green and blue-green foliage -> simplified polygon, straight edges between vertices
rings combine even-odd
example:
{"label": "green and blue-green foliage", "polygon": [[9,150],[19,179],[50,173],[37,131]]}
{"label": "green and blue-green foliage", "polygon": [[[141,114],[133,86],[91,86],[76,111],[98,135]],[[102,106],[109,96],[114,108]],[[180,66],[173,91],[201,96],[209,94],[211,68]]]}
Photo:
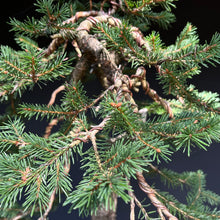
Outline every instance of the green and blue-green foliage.
{"label": "green and blue-green foliage", "polygon": [[177,114],[175,118],[171,120],[166,120],[168,119],[166,115],[160,117],[155,120],[151,121],[149,120],[145,127],[146,131],[154,133],[155,135],[166,143],[171,145],[171,148],[174,147],[173,150],[176,151],[180,149],[187,152],[188,156],[190,156],[191,148],[196,146],[206,150],[209,145],[214,141],[219,141],[220,134],[219,131],[219,117],[214,114],[203,111],[197,112],[199,111],[182,111],[181,113]]}
{"label": "green and blue-green foliage", "polygon": [[[172,95],[171,99],[163,101],[168,102],[174,114],[172,118],[168,116],[166,109],[158,101],[154,102],[150,101],[143,104],[148,110],[147,121],[134,109],[135,105],[123,98],[118,98],[116,89],[107,88],[99,97],[88,97],[82,82],[72,83],[70,79],[75,63],[76,53],[65,52],[66,45],[58,45],[50,55],[45,55],[45,48],[41,48],[38,43],[42,39],[59,34],[58,40],[65,42],[74,40],[77,33],[75,31],[82,19],[77,20],[74,24],[65,21],[79,11],[89,11],[89,1],[67,1],[39,0],[35,2],[36,12],[40,13],[40,18],[27,18],[24,22],[13,18],[9,21],[16,33],[16,41],[21,49],[17,51],[7,46],[0,46],[0,101],[16,100],[22,96],[23,92],[37,84],[42,84],[62,78],[65,83],[60,104],[46,105],[36,103],[32,104],[26,103],[12,105],[12,112],[18,116],[8,117],[7,122],[2,122],[0,128],[0,217],[13,218],[19,214],[30,215],[40,212],[41,216],[47,208],[53,193],[58,194],[60,199],[62,194],[66,195],[65,205],[71,204],[71,209],[78,209],[81,215],[90,215],[96,212],[100,206],[113,209],[115,196],[120,197],[126,203],[130,202],[131,197],[128,191],[133,191],[130,180],[136,180],[136,171],[148,173],[153,164],[159,165],[161,161],[172,162],[172,154],[177,151],[184,151],[189,157],[193,148],[207,150],[211,143],[215,141],[220,142],[220,119],[219,114],[220,100],[218,94],[205,91],[199,92],[193,85],[189,85],[187,80],[201,73],[201,67],[218,64],[220,56],[220,36],[217,32],[208,43],[200,44],[198,35],[194,26],[188,23],[172,45],[166,46],[157,31],[145,32],[143,38],[146,44],[140,44],[140,37],[134,38],[133,34],[145,31],[153,24],[157,23],[166,30],[175,19],[172,10],[175,6],[175,0],[157,1],[148,0],[144,1],[120,1],[120,12],[115,15],[123,22],[115,26],[110,26],[106,23],[95,22],[91,32],[99,39],[106,42],[106,48],[119,54],[127,64],[130,80],[139,65],[153,69],[157,79],[162,86],[165,95]],[[205,176],[203,171],[178,173],[166,169],[158,171],[163,182],[170,188],[178,188],[187,189],[186,202],[179,202],[171,193],[155,191],[157,198],[175,215],[180,218],[205,219],[218,219],[220,214],[215,207],[220,204],[220,199],[218,195],[206,189]],[[29,119],[45,119],[49,122],[55,120],[60,123],[57,132],[50,132],[54,124],[49,123],[47,137],[42,137],[36,134],[26,132],[22,118]],[[69,173],[71,165],[79,162],[85,174],[76,188],[72,188],[72,180]],[[101,2],[92,4],[95,10],[100,8]],[[109,7],[110,3],[104,0],[103,10]],[[95,121],[101,121],[102,125],[90,126]],[[22,207],[17,203],[20,199],[23,203]],[[97,131],[96,137],[92,136],[94,131]],[[75,160],[78,155],[82,161]],[[89,146],[83,143],[90,142]]]}
{"label": "green and blue-green foliage", "polygon": [[[165,94],[170,94],[182,97],[192,103],[196,103],[201,106],[201,102],[198,102],[199,98],[197,93],[193,89],[187,85],[187,80],[192,78],[194,75],[198,75],[201,71],[201,66],[208,67],[208,64],[215,65],[215,63],[219,63],[220,45],[220,36],[218,33],[214,34],[209,44],[207,43],[200,45],[195,26],[188,23],[184,29],[177,38],[175,44],[166,47],[162,41],[159,34],[154,31],[146,37],[146,39],[151,49],[150,51],[146,50],[146,47],[139,47],[133,39],[131,32],[132,32],[132,26],[126,22],[124,22],[121,27],[117,27],[109,28],[109,26],[105,24],[98,24],[95,31],[101,34],[102,36],[108,43],[112,49],[116,50],[128,59],[132,67],[136,67],[141,65],[154,66],[157,68],[157,77],[163,88]],[[207,104],[207,110],[212,108]]]}
{"label": "green and blue-green foliage", "polygon": [[89,98],[86,95],[86,93],[80,81],[75,86],[71,86],[68,84],[65,85],[65,91],[64,95],[62,99],[62,104],[60,105],[55,105],[47,106],[49,105],[28,104],[20,104],[18,109],[20,114],[29,119],[33,117],[42,119],[46,117],[47,119],[51,119],[59,117],[63,117],[63,119],[70,121],[77,117],[80,113],[80,115],[88,109],[89,102]]}
{"label": "green and blue-green foliage", "polygon": [[162,72],[158,74],[158,78],[163,85],[164,91],[167,93],[175,95],[179,95],[188,99],[191,97],[190,92],[187,87],[187,79],[190,79],[201,72],[201,66],[209,67],[207,64],[215,65],[215,63],[219,63],[219,58],[220,48],[219,44],[220,40],[220,36],[217,32],[211,39],[209,44],[207,43],[200,45],[198,37],[196,33],[196,28],[189,23],[188,23],[177,39],[174,45],[169,46],[164,51],[165,57],[161,66]]}
{"label": "green and blue-green foliage", "polygon": [[148,36],[145,37],[152,51],[146,51],[145,47],[140,48],[134,40],[131,33],[132,31],[132,26],[126,22],[123,22],[122,27],[117,27],[109,28],[109,26],[105,24],[98,24],[95,31],[101,34],[103,38],[107,41],[111,49],[117,49],[117,51],[122,53],[131,62],[132,66],[147,65],[151,66],[154,65],[161,65],[161,70],[158,75],[159,80],[164,84],[164,89],[166,93],[171,93],[175,95],[179,93],[184,96],[186,92],[184,90],[186,79],[192,78],[192,76],[200,73],[201,65],[206,66],[207,68],[207,63],[214,65],[214,64],[219,62],[219,45],[220,37],[218,33],[213,36],[209,44],[199,45],[199,42],[195,27],[188,23],[177,39],[174,45],[166,47],[160,38],[160,35],[154,31]]}
{"label": "green and blue-green foliage", "polygon": [[[79,209],[79,213],[89,214],[97,211],[98,205],[104,204],[106,208],[113,208],[114,204],[111,197],[113,193],[115,194],[123,199],[126,203],[129,202],[130,198],[126,191],[131,190],[131,186],[128,185],[128,181],[125,176],[129,179],[132,177],[136,179],[135,174],[138,170],[142,169],[147,171],[146,169],[149,163],[148,154],[149,150],[147,148],[143,148],[141,142],[138,143],[134,141],[126,141],[123,137],[122,139],[112,144],[111,143],[107,144],[104,142],[100,142],[98,148],[99,155],[101,164],[100,168],[96,162],[96,158],[93,149],[90,149],[84,153],[83,165],[82,168],[85,169],[85,174],[82,180],[77,188],[66,200],[65,204],[71,203],[73,209]],[[140,159],[140,155],[144,156],[145,155],[147,159]]]}
{"label": "green and blue-green foliage", "polygon": [[220,196],[206,189],[206,178],[205,180],[206,175],[200,170],[193,172],[192,171],[188,172],[179,173],[168,169],[163,169],[161,170],[156,170],[160,176],[162,183],[169,188],[173,189],[175,193],[178,190],[182,191],[186,191],[185,203],[181,203],[174,197],[173,193],[170,194],[166,192],[160,192],[160,198],[166,205],[173,214],[183,220],[186,214],[187,213],[191,213],[189,218],[195,219],[193,218],[204,219],[218,219],[219,213],[218,209],[212,209],[209,207],[215,207],[219,206],[220,202]]}
{"label": "green and blue-green foliage", "polygon": [[59,138],[52,136],[50,138],[46,139],[33,134],[24,132],[24,124],[18,119],[13,120],[9,120],[9,123],[5,123],[1,128],[0,141],[1,139],[1,145],[0,168],[1,166],[0,183],[1,207],[3,209],[12,207],[19,198],[20,200],[24,194],[25,196],[25,200],[23,204],[25,210],[31,208],[31,213],[33,214],[36,207],[42,212],[47,207],[50,197],[54,190],[60,195],[63,193],[67,195],[71,190],[71,180],[66,170],[66,166],[70,163],[70,158],[74,163],[74,156],[77,152],[81,153],[81,149],[80,145],[75,147],[70,147],[71,141],[67,136],[59,136]]}
{"label": "green and blue-green foliage", "polygon": [[21,96],[25,89],[31,88],[37,83],[43,83],[47,81],[53,81],[70,74],[71,72],[71,59],[67,59],[66,54],[58,53],[55,56],[48,59],[44,59],[43,50],[38,47],[37,43],[30,39],[26,37],[21,36],[15,39],[21,47],[23,51],[16,51],[11,48],[7,46],[1,46],[0,51],[0,68],[1,72],[0,74],[1,86],[0,91],[2,100],[7,100],[10,95]]}
{"label": "green and blue-green foliage", "polygon": [[60,30],[73,30],[75,25],[71,24],[64,23],[62,22],[71,17],[73,13],[75,14],[77,9],[78,1],[74,1],[73,5],[69,2],[65,2],[61,4],[59,2],[57,3],[56,4],[54,0],[38,0],[34,5],[36,6],[36,10],[39,14],[40,19],[39,19],[32,17],[27,17],[25,21],[20,21],[15,18],[10,18],[10,23],[12,27],[11,31],[15,31],[17,34],[21,34],[29,37],[36,38],[40,36],[48,36],[54,33],[56,33]]}
{"label": "green and blue-green foliage", "polygon": [[125,131],[131,134],[138,128],[139,123],[137,122],[141,120],[140,116],[139,119],[136,114],[134,114],[131,103],[127,102],[123,102],[123,100],[121,100],[117,101],[115,96],[112,97],[112,95],[109,91],[109,93],[104,100],[100,103],[101,111],[100,117],[104,119],[104,118],[109,117],[109,119],[106,124],[105,128],[107,132],[112,130],[113,127],[116,133],[117,132],[123,132]]}
{"label": "green and blue-green foliage", "polygon": [[161,28],[168,29],[166,28],[170,27],[171,23],[175,22],[175,16],[172,12],[172,9],[176,7],[174,3],[177,0],[159,1],[139,1],[127,0],[129,1],[124,1],[123,4],[125,9],[124,11],[126,12],[124,16],[127,20],[131,20],[132,24],[134,24],[134,26],[138,27],[142,30],[148,30],[150,26],[154,24],[158,24]]}

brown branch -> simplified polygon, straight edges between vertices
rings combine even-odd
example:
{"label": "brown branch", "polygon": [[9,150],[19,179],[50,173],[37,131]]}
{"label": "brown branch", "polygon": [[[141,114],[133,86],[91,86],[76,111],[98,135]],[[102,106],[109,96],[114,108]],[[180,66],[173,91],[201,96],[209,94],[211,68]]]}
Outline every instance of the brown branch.
{"label": "brown branch", "polygon": [[177,218],[171,214],[166,206],[160,201],[158,199],[156,196],[156,191],[149,186],[144,177],[142,173],[140,172],[136,172],[136,175],[140,189],[147,194],[148,198],[150,199],[152,204],[156,207],[158,212],[161,216],[161,218],[165,219],[164,215],[165,216],[170,220],[178,220],[178,218]]}
{"label": "brown branch", "polygon": [[[70,139],[71,137],[74,138],[73,142],[68,146],[72,148],[72,147],[75,147],[73,146],[77,145],[81,142],[88,142],[86,141],[91,140],[90,137],[95,135],[101,130],[102,130],[109,119],[109,117],[105,117],[107,118],[104,118],[102,122],[99,124],[95,126],[91,126],[92,128],[88,131],[85,132],[80,130],[83,128],[81,128],[77,131],[72,132],[71,130],[69,135]],[[80,122],[81,125],[83,125],[83,122]]]}
{"label": "brown branch", "polygon": [[135,204],[134,199],[133,192],[129,190],[128,193],[131,198],[130,203],[130,220],[135,220]]}
{"label": "brown branch", "polygon": [[[134,210],[135,206],[134,201],[138,207],[139,207],[142,212],[144,216],[145,220],[150,219],[145,209],[141,203],[137,198],[132,190],[129,190],[128,193],[131,198],[130,207],[131,211],[130,212],[130,220],[135,220],[135,215]],[[130,185],[130,181],[129,181],[126,176],[126,179],[128,183],[128,185]]]}
{"label": "brown branch", "polygon": [[59,86],[56,90],[54,90],[51,96],[51,98],[47,106],[50,107],[52,104],[53,106],[54,101],[55,103],[56,96],[58,93],[64,90],[65,90],[65,86],[63,85]]}
{"label": "brown branch", "polygon": [[79,18],[87,17],[91,16],[95,16],[103,14],[103,13],[98,12],[100,11],[89,10],[91,11],[80,11],[75,14],[75,15],[63,22],[63,24],[67,24],[71,23],[74,24],[77,20],[78,22]]}
{"label": "brown branch", "polygon": [[48,215],[51,210],[53,206],[54,201],[56,193],[56,188],[55,188],[52,193],[50,197],[50,200],[47,208],[42,217],[38,218],[38,220],[46,220]]}
{"label": "brown branch", "polygon": [[92,11],[92,6],[93,8],[92,4],[92,0],[89,0],[90,7],[90,11]]}
{"label": "brown branch", "polygon": [[85,76],[86,72],[88,72],[90,64],[90,61],[84,54],[77,62],[71,74],[71,84],[75,84],[76,83],[80,80]]}
{"label": "brown branch", "polygon": [[95,154],[96,160],[98,164],[100,170],[103,171],[103,170],[99,154],[97,147],[96,140],[96,136],[95,138],[94,132],[90,132],[89,137],[92,143]]}
{"label": "brown branch", "polygon": [[59,46],[65,42],[65,40],[60,36],[61,37],[57,37],[51,41],[50,45],[48,47],[42,54],[46,57],[47,57],[55,51]]}
{"label": "brown branch", "polygon": [[[46,57],[47,57],[53,53],[58,47],[66,41],[65,38],[67,38],[69,32],[73,31],[71,30],[64,32],[61,29],[61,34],[56,34],[52,36],[53,40],[52,41],[48,47],[42,54]],[[82,11],[78,12],[73,16],[62,23],[62,25],[68,24],[72,23],[73,25],[79,18],[91,16],[95,16],[99,14],[99,12],[97,11]]]}
{"label": "brown branch", "polygon": [[[81,109],[76,112],[75,111],[75,116],[73,120],[74,122],[78,113],[88,109],[95,105],[101,99],[106,95],[109,91],[114,89],[114,84],[107,89],[98,97],[94,100],[91,104],[87,105]],[[48,124],[48,126],[46,128],[44,137],[47,138],[48,138],[51,133],[52,128],[61,120],[63,120],[63,117],[58,118],[54,119]],[[53,92],[51,99],[48,105],[53,103],[55,100],[56,94],[66,88],[65,87],[64,85],[62,86],[61,86]],[[80,138],[76,137],[78,138],[74,138],[74,140],[80,140],[84,142],[86,142],[89,140]],[[69,127],[70,129],[71,125],[71,123]],[[67,133],[68,129],[65,133]]]}
{"label": "brown branch", "polygon": [[[107,23],[111,26],[116,26],[120,27],[122,24],[121,20],[112,16],[105,15],[101,15],[103,16],[90,17],[83,21],[76,30],[80,31],[80,30],[89,32],[92,27],[99,23],[103,23],[101,22]],[[140,30],[136,27],[132,27],[131,25],[131,34],[136,41],[139,46],[144,46],[146,50],[150,51],[151,50],[149,45],[147,41],[145,40],[144,39],[143,35]],[[82,33],[85,34],[85,33],[86,32]]]}
{"label": "brown branch", "polygon": [[144,215],[145,220],[150,219],[150,218],[147,213],[147,212],[141,203],[137,198],[133,192],[132,191],[136,205],[139,207]]}
{"label": "brown branch", "polygon": [[[172,117],[174,116],[171,108],[168,102],[159,96],[156,91],[150,88],[149,84],[146,80],[146,71],[144,67],[139,67],[137,70],[136,75],[141,76],[142,78],[141,80],[142,86],[146,94],[148,94],[154,101],[158,103],[166,110],[170,117],[170,118],[174,118]],[[140,71],[140,73],[137,72]]]}
{"label": "brown branch", "polygon": [[148,51],[152,51],[151,50],[149,43],[144,39],[144,36],[140,30],[136,27],[131,27],[131,34],[135,40],[137,44],[141,47],[143,47],[146,51],[150,52]]}
{"label": "brown branch", "polygon": [[[11,219],[12,220],[17,220],[21,219],[30,214],[30,212],[28,211],[26,212],[25,212],[16,216]],[[6,218],[5,220],[7,220]]]}
{"label": "brown branch", "polygon": [[121,165],[125,163],[127,160],[131,160],[131,156],[129,154],[129,156],[122,160],[117,164],[113,167],[110,167],[108,170],[110,171],[114,169],[119,169],[117,168],[121,167]]}
{"label": "brown branch", "polygon": [[104,4],[107,3],[105,2],[109,0],[103,0],[103,1],[100,6],[100,11],[105,11],[103,10]]}
{"label": "brown branch", "polygon": [[156,148],[156,147],[144,141],[141,137],[138,132],[134,131],[134,132],[139,140],[145,145],[150,148],[154,150],[158,153],[161,153],[161,149],[160,148]]}
{"label": "brown branch", "polygon": [[16,70],[21,73],[27,76],[29,76],[29,74],[18,67],[14,65],[14,64],[7,60],[3,60],[3,61]]}
{"label": "brown branch", "polygon": [[[92,64],[96,64],[101,68],[98,68],[102,71],[97,71],[97,73],[101,73],[99,78],[101,79],[103,85],[105,85],[105,88],[113,83],[108,83],[110,79],[117,70],[114,59],[106,49],[100,41],[88,34],[91,28],[102,22],[107,23],[111,26],[116,26],[120,27],[122,23],[119,19],[113,17],[96,11],[92,11],[88,12],[77,12],[76,15],[65,21],[64,23],[74,23],[78,18],[82,17],[91,16],[79,24],[74,34],[76,38],[73,42],[74,47],[75,47],[79,57],[81,57],[79,61],[77,62],[76,67],[73,71],[72,76],[72,81],[76,82],[82,78],[89,69]],[[62,39],[69,35],[73,35],[71,30],[67,31],[63,34],[57,34],[48,49],[44,52],[47,57],[50,54],[55,50],[58,45],[64,42]],[[132,36],[140,47],[144,46],[146,50],[150,50],[149,44],[146,41],[141,33],[138,28],[132,27],[131,32]],[[106,72],[110,73],[108,79],[106,77]],[[111,4],[114,5],[115,1],[111,1]],[[97,17],[90,17],[95,16]],[[105,70],[108,69],[108,71]]]}
{"label": "brown branch", "polygon": [[75,39],[74,41],[73,39],[72,43],[73,47],[74,47],[77,54],[79,58],[82,57],[82,54],[80,49]]}
{"label": "brown branch", "polygon": [[[130,32],[132,36],[138,45],[138,46],[143,47],[144,47],[145,50],[150,51],[151,49],[148,42],[144,39],[144,35],[141,32],[137,27],[131,26]],[[87,20],[92,20],[92,22],[95,26],[98,23],[104,22],[109,24],[111,26],[116,26],[121,27],[122,23],[121,20],[117,19],[112,16],[101,15],[103,16],[98,16],[94,18],[89,17]],[[109,39],[111,40],[117,45],[111,37],[106,33],[102,30],[103,33],[107,35],[108,35]],[[131,50],[136,53],[138,52],[134,50],[130,44],[130,46]],[[127,40],[123,34],[122,32],[122,36],[126,39],[124,40],[129,44]],[[85,30],[87,29],[89,32],[90,28],[91,27],[86,27]],[[107,17],[107,22],[104,18],[103,20],[104,16]],[[96,28],[100,29],[99,27]]]}
{"label": "brown branch", "polygon": [[56,118],[52,120],[48,125],[45,130],[44,138],[48,138],[50,135],[53,127],[56,126],[59,120],[60,119]]}
{"label": "brown branch", "polygon": [[61,114],[66,115],[74,115],[78,113],[76,111],[72,112],[61,112],[49,110],[34,109],[28,108],[24,108],[22,109],[26,111],[39,112],[43,113],[47,114],[45,113],[56,114],[60,114],[63,115]]}
{"label": "brown branch", "polygon": [[112,9],[109,9],[108,14],[111,15],[115,13],[119,7],[119,4],[114,0],[110,0],[111,6],[112,4]]}
{"label": "brown branch", "polygon": [[[135,207],[134,196],[135,198],[133,191],[132,190],[128,190],[128,193],[131,198],[130,201],[130,220],[135,220]],[[126,178],[126,179],[128,183],[128,185],[130,185],[130,181]]]}

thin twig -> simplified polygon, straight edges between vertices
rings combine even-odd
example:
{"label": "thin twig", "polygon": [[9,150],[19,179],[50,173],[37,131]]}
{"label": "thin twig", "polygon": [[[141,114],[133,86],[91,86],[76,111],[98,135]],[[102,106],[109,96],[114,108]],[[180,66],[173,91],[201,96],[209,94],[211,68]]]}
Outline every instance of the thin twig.
{"label": "thin twig", "polygon": [[42,217],[38,218],[38,220],[46,220],[47,217],[52,208],[55,197],[56,192],[56,188],[55,188],[52,193],[50,197],[50,201],[47,208]]}
{"label": "thin twig", "polygon": [[[131,198],[130,201],[130,220],[135,220],[135,208],[134,195],[132,191],[130,190],[129,189],[128,193]],[[129,184],[130,186],[130,183]]]}
{"label": "thin twig", "polygon": [[141,210],[144,215],[145,220],[151,219],[150,218],[147,213],[147,212],[141,203],[137,198],[133,192],[133,194],[135,202],[137,205]]}
{"label": "thin twig", "polygon": [[55,103],[56,96],[58,93],[64,90],[65,90],[65,86],[63,85],[59,86],[56,90],[55,89],[51,96],[51,98],[48,104],[48,107],[52,105],[53,105],[54,101]]}
{"label": "thin twig", "polygon": [[97,147],[96,140],[96,136],[95,138],[94,132],[90,132],[89,137],[90,135],[90,139],[92,143],[95,154],[96,160],[100,169],[100,170],[104,171],[103,170],[99,154]]}
{"label": "thin twig", "polygon": [[[25,212],[16,216],[11,219],[12,220],[17,220],[21,219],[30,214],[30,212],[26,211],[28,212]],[[7,220],[7,219],[6,218],[6,220]]]}
{"label": "thin twig", "polygon": [[[146,80],[146,69],[142,66],[138,68],[136,72],[136,76],[135,74],[134,77],[137,76],[137,77],[141,76],[141,81],[143,89],[145,92],[147,94],[156,102],[160,104],[167,112],[169,114],[170,118],[172,118],[174,117],[173,112],[168,102],[159,96],[156,91],[150,88],[149,84]],[[138,73],[139,72],[141,73]]]}
{"label": "thin twig", "polygon": [[[40,219],[39,217],[38,220],[46,220],[48,215],[49,215],[49,213],[51,210],[52,209],[56,194],[57,188],[58,187],[55,187],[50,197],[49,203],[47,208],[44,213],[42,217],[41,215]],[[68,163],[64,165],[65,175],[69,175],[68,174],[70,170],[70,164]],[[66,161],[68,161],[67,159]],[[67,155],[66,156],[67,158]]]}
{"label": "thin twig", "polygon": [[80,57],[78,58],[82,57],[82,54],[80,49],[75,39],[74,41],[73,39],[72,43],[73,47],[74,47],[78,57]]}
{"label": "thin twig", "polygon": [[92,0],[89,0],[90,7],[90,11],[92,11],[92,6],[93,8],[92,4]]}
{"label": "thin twig", "polygon": [[47,126],[45,130],[44,138],[48,138],[50,135],[53,127],[56,126],[59,121],[63,120],[63,117],[59,117],[61,118],[56,118],[52,120],[51,121]]}
{"label": "thin twig", "polygon": [[115,13],[119,7],[119,5],[115,0],[111,0],[110,2],[112,6],[112,7],[110,10],[109,8],[108,15],[116,14]]}
{"label": "thin twig", "polygon": [[[130,207],[131,207],[130,216],[130,220],[135,220],[135,211],[134,213],[135,203],[137,204],[137,205],[141,210],[144,215],[145,220],[151,219],[150,218],[147,213],[147,212],[141,203],[137,198],[132,190],[129,190],[128,193],[131,198]],[[126,179],[129,185],[130,185],[130,181],[129,181],[126,176]]]}
{"label": "thin twig", "polygon": [[105,0],[101,3],[100,10],[100,11],[104,11],[103,10],[104,5],[107,0]]}

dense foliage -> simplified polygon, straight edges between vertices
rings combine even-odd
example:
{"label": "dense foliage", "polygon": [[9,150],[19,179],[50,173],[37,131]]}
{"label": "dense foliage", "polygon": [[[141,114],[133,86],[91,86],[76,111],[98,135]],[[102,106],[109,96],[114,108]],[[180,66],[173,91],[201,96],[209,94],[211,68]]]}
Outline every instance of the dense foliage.
{"label": "dense foliage", "polygon": [[[1,122],[0,145],[0,217],[10,219],[23,219],[36,215],[41,219],[46,219],[52,208],[55,198],[61,203],[61,195],[65,196],[64,205],[71,205],[70,211],[77,208],[80,215],[97,215],[103,208],[107,213],[115,211],[117,197],[131,204],[130,219],[135,219],[134,204],[140,209],[138,219],[153,219],[151,211],[155,208],[159,219],[220,219],[220,212],[216,208],[220,203],[220,196],[206,189],[205,175],[202,171],[178,173],[157,167],[164,160],[171,163],[173,153],[179,151],[186,152],[189,157],[193,148],[207,149],[213,141],[220,141],[220,102],[218,94],[205,91],[199,92],[194,85],[189,85],[187,80],[200,73],[202,66],[214,65],[220,61],[220,35],[216,32],[210,41],[204,44],[200,44],[196,28],[188,22],[173,44],[166,47],[157,31],[151,30],[152,23],[166,29],[176,20],[172,10],[175,6],[175,0],[111,1],[71,1],[37,0],[35,4],[36,11],[40,16],[36,18],[28,17],[24,22],[11,17],[10,23],[20,50],[1,45],[0,52],[0,99],[2,103],[9,103],[7,110],[0,118]],[[56,80],[61,80],[64,84],[54,91],[48,105],[24,103],[19,103],[20,96],[37,84],[44,86],[50,81]],[[181,203],[170,193],[160,191],[147,183],[153,172],[160,175],[163,183],[172,189],[180,188],[186,195],[186,203]],[[34,118],[49,120],[44,137],[25,131],[25,120]],[[103,86],[101,93],[92,97],[87,94],[83,82],[85,78],[90,79],[93,74]],[[153,71],[163,90],[165,99],[160,96],[150,87],[147,76],[149,70]],[[78,162],[85,173],[77,187],[73,189],[70,169],[74,174],[74,166]],[[132,182],[136,182],[149,199],[143,202],[138,200]],[[140,103],[133,98],[133,92],[139,92],[140,88],[145,94],[144,101]],[[62,97],[59,104],[56,104],[56,95],[62,91]],[[146,205],[150,203],[154,206],[151,210]],[[51,131],[57,125],[57,132]],[[50,41],[49,46],[44,42]]]}

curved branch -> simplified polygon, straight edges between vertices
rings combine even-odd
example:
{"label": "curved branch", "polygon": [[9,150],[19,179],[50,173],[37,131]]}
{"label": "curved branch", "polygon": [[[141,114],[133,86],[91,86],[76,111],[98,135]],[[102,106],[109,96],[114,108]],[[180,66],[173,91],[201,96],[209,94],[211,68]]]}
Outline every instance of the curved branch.
{"label": "curved branch", "polygon": [[[171,214],[166,206],[161,202],[160,202],[156,196],[156,191],[149,186],[144,177],[142,173],[140,172],[136,172],[136,175],[140,189],[147,194],[148,198],[150,199],[152,204],[157,208],[158,214],[159,212],[162,216],[160,217],[165,216],[170,220],[178,220],[178,218],[177,218]],[[165,219],[164,217],[163,218]]]}
{"label": "curved branch", "polygon": [[156,102],[160,104],[167,112],[169,114],[170,118],[173,118],[173,113],[171,108],[168,102],[159,96],[156,91],[150,88],[149,84],[146,80],[146,71],[144,67],[139,67],[136,72],[136,76],[135,74],[134,77],[138,77],[141,78],[141,81],[143,89],[145,92],[147,94]]}

